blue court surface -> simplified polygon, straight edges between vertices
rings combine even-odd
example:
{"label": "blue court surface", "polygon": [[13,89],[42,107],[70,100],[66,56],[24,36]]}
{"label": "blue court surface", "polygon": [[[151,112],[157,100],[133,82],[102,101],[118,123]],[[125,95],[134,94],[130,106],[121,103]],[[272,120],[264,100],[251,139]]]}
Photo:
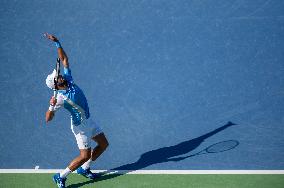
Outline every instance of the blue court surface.
{"label": "blue court surface", "polygon": [[[0,169],[33,169],[37,165],[41,169],[62,169],[79,153],[74,137],[70,129],[70,116],[64,109],[60,110],[50,124],[45,124],[45,113],[48,108],[52,91],[45,86],[45,78],[54,68],[57,54],[55,45],[42,36],[45,31],[57,36],[68,56],[74,80],[84,91],[89,103],[91,115],[103,129],[110,143],[109,148],[92,167],[96,169],[166,170],[284,170],[284,19],[284,0],[202,0],[118,0],[100,1],[96,0],[78,1],[38,1],[32,0],[22,1],[2,0],[0,8],[0,57],[1,61],[0,78],[0,105],[1,111],[0,120]],[[217,143],[218,148],[214,153],[205,152],[206,148]],[[232,147],[226,148],[228,143],[233,143]]]}

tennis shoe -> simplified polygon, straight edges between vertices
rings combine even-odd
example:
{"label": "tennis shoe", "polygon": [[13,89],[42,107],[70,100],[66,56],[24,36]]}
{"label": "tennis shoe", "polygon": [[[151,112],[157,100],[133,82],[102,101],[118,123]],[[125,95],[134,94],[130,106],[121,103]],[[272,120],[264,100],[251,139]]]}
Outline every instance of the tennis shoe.
{"label": "tennis shoe", "polygon": [[53,181],[57,184],[58,188],[65,188],[65,184],[66,178],[61,178],[59,173],[55,174],[53,177]]}
{"label": "tennis shoe", "polygon": [[98,175],[91,172],[90,168],[86,169],[86,170],[81,167],[80,166],[77,170],[77,173],[85,177],[90,179],[94,179],[100,177]]}

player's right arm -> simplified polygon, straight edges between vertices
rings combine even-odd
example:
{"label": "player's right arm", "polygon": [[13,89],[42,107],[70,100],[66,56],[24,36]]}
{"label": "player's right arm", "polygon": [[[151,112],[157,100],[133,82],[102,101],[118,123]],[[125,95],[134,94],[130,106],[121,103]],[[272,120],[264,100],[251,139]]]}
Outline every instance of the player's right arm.
{"label": "player's right arm", "polygon": [[52,120],[55,114],[54,111],[47,110],[46,115],[46,123],[47,123]]}
{"label": "player's right arm", "polygon": [[55,114],[54,108],[55,110],[54,106],[56,105],[57,101],[53,96],[52,96],[50,100],[50,106],[46,113],[46,118],[45,116],[46,122],[47,123],[52,120]]}

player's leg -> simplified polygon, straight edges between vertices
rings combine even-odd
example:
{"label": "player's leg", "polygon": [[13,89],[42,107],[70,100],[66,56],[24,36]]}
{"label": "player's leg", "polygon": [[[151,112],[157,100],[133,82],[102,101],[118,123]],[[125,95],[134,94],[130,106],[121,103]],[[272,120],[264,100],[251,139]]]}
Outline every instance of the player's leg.
{"label": "player's leg", "polygon": [[95,142],[96,140],[97,145],[92,151],[91,157],[90,157],[88,161],[85,162],[82,166],[77,169],[77,173],[91,179],[94,179],[99,177],[100,176],[91,172],[90,167],[91,163],[97,159],[106,149],[108,146],[108,142],[104,134],[105,133],[100,133],[92,138]]}
{"label": "player's leg", "polygon": [[76,170],[79,167],[83,164],[90,159],[91,155],[90,138],[86,130],[84,130],[86,125],[83,124],[78,126],[71,125],[71,128],[74,135],[76,139],[78,147],[80,151],[80,155],[73,160],[68,167],[72,171]]}
{"label": "player's leg", "polygon": [[98,177],[98,175],[92,173],[90,170],[91,163],[94,161],[105,151],[109,144],[102,130],[94,121],[90,120],[88,122],[88,127],[91,127],[90,134],[91,135],[90,138],[92,138],[97,144],[97,146],[92,150],[90,159],[86,162],[79,168],[77,169],[77,173],[89,178],[93,179]]}
{"label": "player's leg", "polygon": [[80,167],[83,164],[90,159],[91,155],[90,138],[89,134],[88,133],[87,125],[83,124],[82,124],[78,126],[71,125],[72,132],[74,133],[77,143],[78,147],[80,151],[80,155],[73,160],[68,167],[73,171]]}
{"label": "player's leg", "polygon": [[68,168],[72,171],[76,170],[78,168],[83,164],[90,159],[91,155],[91,148],[87,148],[89,149],[80,149],[80,155],[74,159],[73,160],[69,165]]}
{"label": "player's leg", "polygon": [[90,139],[85,133],[86,132],[80,129],[83,128],[79,126],[75,126],[71,124],[71,128],[74,135],[76,139],[78,147],[80,151],[80,152],[79,156],[72,160],[68,167],[61,172],[54,175],[53,179],[59,188],[64,188],[65,186],[66,177],[75,170],[91,158],[91,154]]}
{"label": "player's leg", "polygon": [[65,184],[66,178],[72,171],[74,171],[83,164],[90,159],[91,155],[91,148],[86,148],[88,149],[80,149],[80,155],[74,159],[72,161],[66,169],[65,169],[61,172],[54,175],[53,178],[54,182],[56,183],[59,188],[65,188]]}
{"label": "player's leg", "polygon": [[105,133],[101,133],[97,135],[92,138],[97,144],[97,146],[92,150],[91,157],[92,161],[95,161],[107,148],[109,144],[107,139],[104,134]]}
{"label": "player's leg", "polygon": [[91,155],[91,148],[87,148],[89,149],[80,149],[80,155],[74,159],[72,161],[66,169],[61,172],[54,175],[53,178],[54,182],[56,183],[59,188],[65,188],[65,184],[66,178],[72,171],[74,171],[83,164],[90,159]]}
{"label": "player's leg", "polygon": [[103,131],[99,125],[94,121],[92,119],[88,119],[88,120],[86,123],[87,126],[85,127],[89,127],[91,128],[88,132],[90,136],[89,137],[96,142],[97,145],[96,146],[92,151],[91,153],[91,157],[89,161],[94,161],[105,151],[109,144],[107,139]]}

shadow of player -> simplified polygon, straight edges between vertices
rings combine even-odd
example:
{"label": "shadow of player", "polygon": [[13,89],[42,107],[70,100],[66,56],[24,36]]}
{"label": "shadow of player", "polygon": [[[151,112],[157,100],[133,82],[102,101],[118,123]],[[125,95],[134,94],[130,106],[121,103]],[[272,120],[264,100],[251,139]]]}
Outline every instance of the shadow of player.
{"label": "shadow of player", "polygon": [[[178,157],[178,156],[186,154],[194,150],[205,140],[210,137],[222,131],[227,128],[237,124],[235,124],[229,121],[228,123],[206,134],[190,140],[188,140],[172,146],[164,147],[154,150],[152,150],[142,154],[136,162],[123,165],[104,172],[100,178],[93,180],[76,184],[69,185],[68,188],[80,187],[84,185],[113,178],[118,176],[123,175],[128,172],[139,170],[147,167],[151,165],[173,161],[177,162],[183,160],[187,158],[196,155],[192,155],[185,157]],[[117,172],[119,171],[123,171],[126,173]]]}

